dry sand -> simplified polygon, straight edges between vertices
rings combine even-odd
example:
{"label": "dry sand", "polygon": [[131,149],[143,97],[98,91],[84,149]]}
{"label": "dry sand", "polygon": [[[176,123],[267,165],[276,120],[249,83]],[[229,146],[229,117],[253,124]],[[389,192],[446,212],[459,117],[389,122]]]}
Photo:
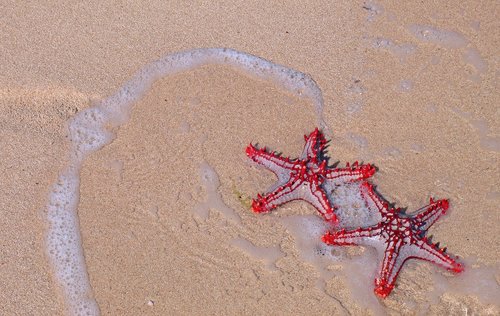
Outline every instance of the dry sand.
{"label": "dry sand", "polygon": [[[0,95],[0,209],[2,220],[0,231],[0,310],[2,315],[55,315],[64,313],[63,303],[44,254],[44,211],[50,186],[67,160],[66,121],[78,111],[111,94],[144,65],[170,52],[202,47],[231,47],[310,74],[324,92],[324,113],[332,143],[329,156],[343,162],[357,159],[375,163],[379,169],[373,180],[387,199],[415,211],[432,196],[451,199],[451,214],[430,229],[435,238],[448,246],[449,251],[480,267],[493,269],[494,294],[498,295],[499,261],[499,146],[500,121],[498,87],[499,25],[495,1],[413,4],[360,2],[340,4],[296,1],[272,5],[260,2],[183,4],[158,2],[146,4],[124,3],[2,4]],[[256,216],[248,210],[248,200],[274,183],[273,174],[250,165],[243,151],[248,142],[255,142],[297,157],[303,145],[302,135],[315,129],[314,105],[266,81],[251,79],[232,67],[211,65],[159,80],[135,106],[130,121],[118,131],[116,140],[88,158],[82,170],[79,216],[88,274],[103,315],[184,314],[363,314],[367,311],[340,277],[328,281],[323,292],[317,286],[318,272],[301,258],[293,237],[278,219],[293,214],[314,214],[314,208],[297,201],[269,215]],[[480,295],[469,296],[451,287],[433,296],[437,285],[433,273],[457,279],[433,265],[416,261],[404,267],[393,294],[381,303],[386,313],[500,314],[499,307]],[[213,195],[199,176],[204,162],[214,169],[221,183],[215,194],[242,219],[239,223],[213,208],[207,218],[195,210]],[[462,37],[426,41],[412,34],[410,25],[427,25],[439,30],[455,31]],[[257,247],[271,247],[271,262],[257,258],[262,251],[252,253],[242,240],[247,240]]]}

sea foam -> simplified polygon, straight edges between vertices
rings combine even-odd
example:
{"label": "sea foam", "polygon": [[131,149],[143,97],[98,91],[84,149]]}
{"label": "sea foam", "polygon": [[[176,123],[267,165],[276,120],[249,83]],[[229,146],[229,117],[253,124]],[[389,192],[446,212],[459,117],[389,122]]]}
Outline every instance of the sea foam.
{"label": "sea foam", "polygon": [[415,38],[423,42],[431,43],[449,49],[459,49],[463,50],[463,61],[474,68],[475,72],[472,76],[468,77],[472,80],[478,82],[483,74],[485,74],[488,70],[488,64],[482,56],[477,48],[473,47],[471,42],[462,34],[456,31],[434,28],[436,27],[425,25],[409,25],[407,29]]}
{"label": "sea foam", "polygon": [[206,48],[170,54],[149,64],[140,70],[113,95],[78,113],[69,122],[68,126],[71,145],[69,155],[70,160],[67,166],[61,171],[55,184],[51,187],[47,208],[47,218],[46,244],[48,259],[54,271],[55,280],[62,292],[68,315],[100,315],[98,304],[94,298],[86,268],[77,212],[79,202],[80,174],[82,163],[88,155],[100,149],[111,142],[115,136],[116,129],[128,121],[134,103],[140,99],[157,79],[208,64],[218,64],[231,66],[251,77],[269,81],[299,96],[310,99],[315,106],[318,127],[327,128],[322,116],[323,108],[323,99],[321,90],[312,78],[308,75],[243,52],[222,48]]}

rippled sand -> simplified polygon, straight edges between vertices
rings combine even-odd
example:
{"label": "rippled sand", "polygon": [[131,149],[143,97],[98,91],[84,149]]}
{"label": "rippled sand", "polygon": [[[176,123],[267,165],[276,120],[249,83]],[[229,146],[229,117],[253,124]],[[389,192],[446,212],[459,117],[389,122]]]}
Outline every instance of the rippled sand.
{"label": "rippled sand", "polygon": [[[32,8],[19,6],[6,7],[8,26],[0,30],[2,63],[0,98],[1,153],[0,212],[2,217],[0,257],[2,277],[0,288],[1,314],[62,315],[65,307],[44,251],[45,213],[48,191],[67,161],[68,142],[65,122],[76,113],[112,94],[141,67],[170,52],[201,47],[233,47],[310,74],[323,91],[331,160],[343,162],[358,160],[374,163],[380,169],[372,180],[386,198],[411,211],[425,204],[430,196],[451,199],[451,213],[429,231],[454,254],[461,256],[476,275],[454,276],[433,265],[411,260],[403,269],[393,294],[385,300],[371,303],[354,291],[350,280],[357,274],[335,262],[321,266],[339,273],[320,284],[325,272],[304,258],[305,246],[297,241],[305,236],[286,220],[293,215],[314,215],[314,209],[302,202],[290,203],[270,215],[255,215],[248,210],[249,199],[275,182],[272,174],[249,163],[243,151],[249,142],[255,142],[294,157],[301,152],[304,135],[317,126],[314,104],[268,82],[246,76],[237,69],[220,65],[205,66],[157,81],[134,107],[130,121],[117,131],[117,139],[85,160],[81,175],[79,218],[89,279],[102,314],[304,314],[375,313],[499,314],[498,259],[499,148],[498,73],[496,22],[493,6],[456,3],[436,7],[376,2],[338,5],[296,2],[267,8],[259,4],[242,4],[238,10],[228,5],[183,6],[159,2],[146,8],[125,6],[116,13],[116,5],[56,5]],[[353,247],[351,259],[369,257],[369,250]],[[464,283],[486,283],[476,291]],[[372,279],[365,284],[371,292]]]}

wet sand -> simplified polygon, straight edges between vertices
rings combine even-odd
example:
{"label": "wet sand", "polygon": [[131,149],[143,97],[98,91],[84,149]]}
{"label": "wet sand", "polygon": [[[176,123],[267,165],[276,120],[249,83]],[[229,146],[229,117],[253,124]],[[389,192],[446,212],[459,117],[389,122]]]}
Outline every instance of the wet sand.
{"label": "wet sand", "polygon": [[[62,315],[63,303],[44,252],[44,210],[49,189],[67,160],[66,121],[76,113],[112,94],[143,65],[171,52],[200,47],[233,47],[310,74],[323,91],[331,160],[372,162],[380,169],[372,180],[386,199],[412,211],[424,206],[430,196],[451,199],[451,213],[430,229],[435,238],[474,267],[493,269],[493,274],[479,273],[479,277],[496,278],[493,294],[498,294],[498,261],[499,143],[497,29],[493,3],[480,6],[448,3],[437,7],[378,3],[304,5],[300,2],[268,8],[256,3],[232,7],[228,5],[189,7],[158,2],[143,10],[129,5],[116,12],[116,5],[84,6],[66,4],[35,8],[8,6],[8,24],[1,32],[1,54],[6,57],[0,77],[1,172],[0,199],[3,223],[0,229],[2,278],[0,301],[5,302],[2,314]],[[210,65],[159,80],[134,107],[130,121],[117,132],[117,139],[85,160],[81,175],[79,217],[88,275],[102,314],[311,314],[365,314],[367,307],[350,290],[345,277],[334,277],[318,288],[318,270],[302,259],[295,236],[280,219],[293,215],[314,215],[316,210],[302,202],[294,202],[269,215],[254,215],[248,208],[250,199],[274,183],[273,174],[250,163],[243,152],[248,143],[255,142],[296,158],[302,150],[304,134],[311,132],[317,124],[313,104],[263,80],[253,79],[228,66]],[[383,313],[455,313],[497,314],[499,309],[484,292],[471,296],[450,285],[440,292],[437,280],[444,275],[451,284],[456,277],[433,265],[419,261],[407,262],[390,297],[381,302]],[[430,26],[442,32],[440,41],[428,41],[411,32],[414,25]],[[206,165],[214,171],[221,185],[202,177]],[[331,263],[330,270],[343,269]]]}

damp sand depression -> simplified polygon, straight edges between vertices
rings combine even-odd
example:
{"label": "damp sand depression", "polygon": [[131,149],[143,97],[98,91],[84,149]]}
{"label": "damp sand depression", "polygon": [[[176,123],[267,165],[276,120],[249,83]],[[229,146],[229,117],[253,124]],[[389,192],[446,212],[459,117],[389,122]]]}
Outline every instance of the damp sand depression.
{"label": "damp sand depression", "polygon": [[[67,309],[73,314],[99,314],[99,309],[121,313],[134,313],[170,311],[204,313],[209,305],[216,313],[236,313],[242,309],[255,310],[256,304],[289,306],[298,296],[302,302],[296,309],[306,314],[319,296],[325,301],[323,306],[315,306],[317,312],[348,313],[367,309],[382,315],[388,310],[373,296],[371,284],[377,266],[375,254],[369,249],[332,249],[318,243],[318,236],[328,228],[308,215],[315,212],[299,201],[268,216],[256,216],[248,210],[251,197],[272,185],[273,177],[249,163],[243,151],[248,142],[258,142],[294,156],[301,152],[303,134],[319,125],[328,131],[323,121],[323,101],[320,88],[309,76],[244,53],[227,49],[203,49],[170,55],[145,67],[114,95],[75,115],[68,124],[71,143],[69,161],[52,190],[47,211],[48,229],[47,236],[48,254]],[[434,282],[432,278],[413,278],[409,281],[418,283],[399,286],[407,291],[411,288],[422,290],[422,297],[409,297],[401,292],[406,308],[431,301],[425,288]],[[494,278],[494,269],[477,274],[487,278]],[[459,296],[478,293],[457,287]],[[423,273],[436,268],[423,266],[411,273]],[[435,292],[441,297],[451,286]],[[492,304],[494,296],[482,303]],[[495,284],[487,284],[486,289],[494,288]],[[330,155],[339,160],[334,150]],[[216,307],[211,301],[221,302]]]}

